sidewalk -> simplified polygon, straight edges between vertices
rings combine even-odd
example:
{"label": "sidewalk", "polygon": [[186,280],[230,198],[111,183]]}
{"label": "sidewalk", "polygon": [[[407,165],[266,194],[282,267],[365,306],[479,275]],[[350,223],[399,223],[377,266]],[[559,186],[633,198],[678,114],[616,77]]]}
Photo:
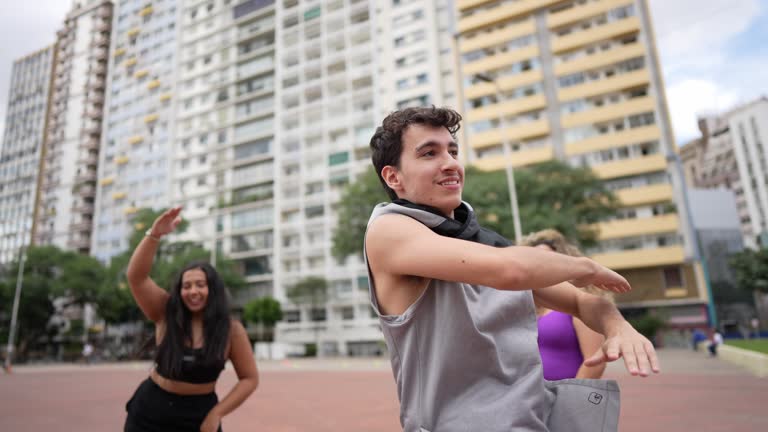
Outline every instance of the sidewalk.
{"label": "sidewalk", "polygon": [[[272,362],[259,362],[261,383],[256,393],[224,421],[224,430],[228,432],[249,431],[282,432],[384,432],[400,430],[396,389],[387,358],[371,359],[295,359]],[[663,350],[659,353],[662,364],[662,374],[644,379],[627,375],[619,363],[609,365],[607,377],[619,380],[622,394],[622,410],[620,428],[621,432],[678,431],[705,432],[768,431],[768,413],[764,401],[768,400],[768,379],[761,379],[725,362],[707,357],[705,353],[680,350]],[[136,387],[147,375],[149,362],[111,364],[17,366],[12,375],[0,375],[0,431],[26,432],[52,430],[76,430],[80,432],[120,431],[125,417],[124,405]],[[220,397],[236,382],[233,370],[224,371],[218,390]]]}

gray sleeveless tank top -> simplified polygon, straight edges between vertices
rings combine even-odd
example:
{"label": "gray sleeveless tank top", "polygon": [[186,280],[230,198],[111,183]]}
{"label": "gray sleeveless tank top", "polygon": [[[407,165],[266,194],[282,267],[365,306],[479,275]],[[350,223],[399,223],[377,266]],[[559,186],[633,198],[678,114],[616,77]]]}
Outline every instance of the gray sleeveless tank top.
{"label": "gray sleeveless tank top", "polygon": [[[506,291],[463,283],[432,280],[422,295],[401,315],[382,315],[378,306],[373,278],[368,265],[371,304],[379,315],[381,327],[391,356],[391,363],[401,407],[400,416],[401,424],[405,432],[498,431],[528,431],[571,430],[566,425],[564,429],[553,428],[550,419],[558,392],[552,389],[552,383],[544,381],[537,341],[537,323],[531,291]],[[424,210],[392,203],[383,203],[375,208],[368,223],[385,214],[400,214],[412,217],[432,229],[445,222],[446,218]],[[564,405],[560,411],[571,417],[571,409]],[[587,429],[591,432],[605,430],[599,427]],[[596,380],[565,380],[581,383]],[[472,218],[471,207],[464,202]]]}

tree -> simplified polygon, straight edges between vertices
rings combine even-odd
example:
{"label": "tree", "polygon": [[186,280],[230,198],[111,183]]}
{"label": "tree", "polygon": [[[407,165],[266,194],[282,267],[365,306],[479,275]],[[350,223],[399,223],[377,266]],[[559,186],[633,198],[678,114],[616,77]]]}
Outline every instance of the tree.
{"label": "tree", "polygon": [[346,186],[338,206],[338,222],[333,232],[333,237],[332,253],[336,258],[341,259],[354,254],[362,255],[364,235],[371,212],[375,205],[382,202],[388,202],[389,198],[382,186],[374,169],[369,169],[359,176],[356,181]]}
{"label": "tree", "polygon": [[758,291],[762,293],[768,293],[768,249],[753,250],[748,249],[735,254],[730,258],[729,262],[734,272],[736,280],[736,285],[741,289],[749,291]]}
{"label": "tree", "polygon": [[[58,328],[49,328],[50,319],[55,312],[54,299],[64,299],[63,307],[75,304],[82,306],[95,301],[104,276],[104,267],[94,258],[69,251],[63,251],[54,246],[27,247],[17,324],[18,358],[23,359],[28,349],[39,342],[44,342],[58,332]],[[0,286],[0,299],[10,299],[3,302],[0,308],[4,321],[10,322],[19,262],[17,261],[6,268],[1,277]],[[4,325],[7,331],[10,325]]]}
{"label": "tree", "polygon": [[[559,161],[550,161],[515,171],[515,176],[521,223],[523,234],[550,228],[556,229],[585,248],[594,245],[597,233],[589,225],[614,215],[619,202],[588,169],[571,167]],[[365,230],[373,207],[378,203],[389,201],[374,170],[368,170],[344,190],[338,207],[339,211],[338,223],[334,230],[332,253],[339,259],[355,254],[361,255]],[[507,183],[504,171],[483,171],[470,166],[465,169],[466,182],[463,193],[463,199],[472,205],[481,224],[511,239],[515,237]]]}
{"label": "tree", "polygon": [[272,343],[274,336],[273,330],[276,323],[282,319],[283,315],[280,303],[272,297],[267,296],[250,301],[244,306],[243,317],[247,322],[251,322],[259,325],[259,340],[265,340]]}

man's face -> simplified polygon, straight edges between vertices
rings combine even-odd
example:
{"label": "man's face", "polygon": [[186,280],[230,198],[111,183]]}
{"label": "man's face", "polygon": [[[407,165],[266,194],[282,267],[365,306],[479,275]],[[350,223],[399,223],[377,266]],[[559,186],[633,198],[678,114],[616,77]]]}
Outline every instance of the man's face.
{"label": "man's face", "polygon": [[384,178],[399,197],[415,203],[431,206],[440,210],[447,216],[452,217],[454,209],[460,205],[464,179],[464,169],[458,160],[458,146],[446,128],[417,124],[408,127],[402,135],[402,150],[399,169],[390,166],[383,168]]}

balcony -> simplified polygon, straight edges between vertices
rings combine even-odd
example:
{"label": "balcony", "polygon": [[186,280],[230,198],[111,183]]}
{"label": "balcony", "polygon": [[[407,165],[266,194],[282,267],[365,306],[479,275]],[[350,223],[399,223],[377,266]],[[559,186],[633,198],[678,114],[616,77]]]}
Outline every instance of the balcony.
{"label": "balcony", "polygon": [[645,52],[645,47],[640,43],[632,43],[634,44],[625,45],[621,47],[616,47],[608,51],[600,52],[591,55],[587,55],[557,64],[554,69],[557,76],[561,76],[583,71],[593,70],[619,63],[630,59],[644,56]]}
{"label": "balcony", "polygon": [[641,249],[604,253],[592,255],[591,258],[603,265],[614,270],[624,270],[638,268],[663,266],[680,264],[685,261],[685,254],[684,249],[680,246],[672,246],[649,249]]}
{"label": "balcony", "polygon": [[[526,14],[539,9],[547,7],[560,1],[561,0],[520,0],[512,3],[501,5],[491,9],[481,11],[469,17],[459,19],[458,30],[461,33],[467,32],[494,25]],[[463,11],[484,3],[488,3],[488,0],[459,0],[456,6],[459,11]]]}
{"label": "balcony", "polygon": [[550,130],[546,119],[539,120],[515,125],[503,130],[499,128],[479,133],[470,133],[469,141],[474,149],[479,149],[500,144],[505,137],[511,142],[518,140],[523,140],[534,137],[548,135]]}
{"label": "balcony", "polygon": [[140,33],[140,29],[137,27],[130,29],[126,32],[126,36],[129,38],[135,38]]}
{"label": "balcony", "polygon": [[462,54],[479,49],[504,43],[528,35],[535,34],[536,30],[535,20],[531,19],[522,23],[509,26],[503,29],[484,34],[482,37],[476,37],[469,39],[462,39],[460,45],[460,50]]}
{"label": "balcony", "polygon": [[128,143],[132,145],[138,144],[144,141],[143,136],[137,135],[128,139]]}
{"label": "balcony", "polygon": [[551,46],[553,53],[557,54],[582,47],[590,44],[622,36],[631,33],[638,32],[641,28],[641,21],[636,17],[630,17],[619,21],[598,26],[590,29],[559,37],[552,38]]}
{"label": "balcony", "polygon": [[76,232],[91,231],[93,224],[91,220],[84,220],[79,222],[71,224],[69,228],[70,230],[71,231]]}
{"label": "balcony", "polygon": [[570,156],[588,153],[642,143],[661,140],[661,132],[658,126],[654,125],[649,125],[625,130],[618,132],[595,136],[582,140],[566,144],[565,149],[566,155]]}
{"label": "balcony", "polygon": [[117,48],[114,52],[112,56],[116,58],[119,57],[125,54],[126,53],[126,49],[124,48]]}
{"label": "balcony", "polygon": [[650,235],[674,232],[677,232],[679,228],[678,214],[665,214],[665,215],[643,218],[616,220],[595,224],[592,228],[597,228],[599,240],[605,240],[630,237],[645,235]]}
{"label": "balcony", "polygon": [[562,102],[614,92],[650,84],[650,76],[648,70],[643,69],[610,77],[561,89],[558,92],[558,99]]}
{"label": "balcony", "polygon": [[612,120],[624,118],[636,114],[641,114],[647,112],[651,112],[655,110],[655,100],[650,97],[641,97],[623,101],[619,103],[607,105],[603,105],[602,107],[594,108],[568,115],[562,116],[561,123],[564,128],[569,128],[577,126],[594,124]]}
{"label": "balcony", "polygon": [[80,250],[86,250],[90,248],[90,239],[86,238],[78,238],[76,239],[70,239],[67,244],[70,248]]}
{"label": "balcony", "polygon": [[92,184],[84,183],[76,187],[76,192],[79,197],[84,198],[90,198],[94,197],[96,192],[95,188]]}
{"label": "balcony", "polygon": [[152,90],[160,86],[160,81],[158,80],[152,80],[147,84],[147,88],[150,90]]}
{"label": "balcony", "polygon": [[78,163],[85,165],[90,165],[94,166],[98,164],[98,159],[97,155],[92,154],[88,154],[86,155],[80,156],[78,159]]}
{"label": "balcony", "polygon": [[152,6],[150,5],[145,7],[139,11],[139,15],[142,17],[144,17],[148,16],[152,14],[154,10]]}
{"label": "balcony", "polygon": [[664,156],[660,155],[653,155],[642,157],[595,165],[591,167],[594,174],[599,178],[604,180],[608,179],[624,177],[654,172],[663,171],[667,170],[667,162]]}
{"label": "balcony", "polygon": [[468,76],[480,73],[504,68],[516,63],[539,56],[540,52],[538,46],[534,45],[530,45],[525,47],[504,53],[500,53],[471,62],[464,64],[462,68],[465,75]]}
{"label": "balcony", "polygon": [[87,214],[93,214],[94,208],[94,204],[92,203],[87,203],[83,202],[77,203],[78,202],[74,203],[71,209],[72,213]]}
{"label": "balcony", "polygon": [[567,24],[597,16],[610,10],[624,6],[633,4],[633,0],[604,0],[597,2],[592,2],[584,6],[578,6],[556,13],[550,13],[547,19],[548,26],[551,28],[559,27]]}
{"label": "balcony", "polygon": [[159,119],[159,115],[157,114],[151,114],[144,117],[144,122],[147,123],[151,123],[155,122]]}
{"label": "balcony", "polygon": [[105,186],[110,185],[114,183],[114,178],[112,177],[108,177],[101,179],[99,183],[101,184],[99,185]]}
{"label": "balcony", "polygon": [[509,164],[515,168],[517,168],[544,162],[554,158],[553,148],[549,146],[544,147],[522,150],[514,152],[510,152],[510,158],[505,160],[503,155],[474,160],[473,165],[485,171],[493,171],[503,169]]}
{"label": "balcony", "polygon": [[618,190],[615,193],[622,206],[628,207],[632,207],[652,204],[664,202],[671,202],[673,199],[673,190],[671,184],[656,184],[645,186]]}
{"label": "balcony", "polygon": [[471,110],[466,115],[467,121],[472,122],[497,119],[503,116],[507,116],[540,109],[546,107],[546,97],[542,94],[519,98],[488,106]]}

